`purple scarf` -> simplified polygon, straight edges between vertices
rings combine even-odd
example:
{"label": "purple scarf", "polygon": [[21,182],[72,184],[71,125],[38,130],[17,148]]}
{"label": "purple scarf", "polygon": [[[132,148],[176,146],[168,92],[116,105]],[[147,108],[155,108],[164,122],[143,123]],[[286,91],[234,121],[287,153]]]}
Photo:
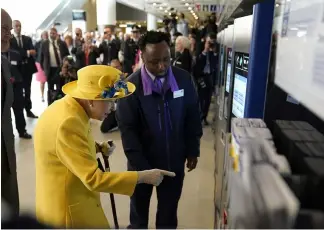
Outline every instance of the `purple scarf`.
{"label": "purple scarf", "polygon": [[[155,93],[163,94],[156,84],[154,82],[147,72],[144,65],[142,65],[141,70],[142,81],[144,94],[145,96],[153,94],[152,93],[152,91],[157,92]],[[172,92],[179,90],[178,86],[172,71],[171,67],[169,67],[163,86],[163,91],[165,94],[170,88]]]}

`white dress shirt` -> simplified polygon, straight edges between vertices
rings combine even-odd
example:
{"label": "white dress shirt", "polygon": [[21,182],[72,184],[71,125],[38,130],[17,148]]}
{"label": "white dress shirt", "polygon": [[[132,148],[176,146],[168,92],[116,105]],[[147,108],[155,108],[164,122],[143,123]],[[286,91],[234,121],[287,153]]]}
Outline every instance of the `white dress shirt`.
{"label": "white dress shirt", "polygon": [[[146,70],[148,74],[151,78],[153,81],[154,83],[155,78],[156,78],[153,74],[148,71],[146,67],[145,66],[145,70]],[[163,85],[165,79],[166,78],[159,78]]]}
{"label": "white dress shirt", "polygon": [[[50,63],[50,67],[60,67],[57,64],[55,56],[55,54],[53,46],[53,40],[49,39],[49,47]],[[59,58],[61,64],[62,61],[61,59],[60,50],[56,39],[54,42],[54,46],[55,45]]]}

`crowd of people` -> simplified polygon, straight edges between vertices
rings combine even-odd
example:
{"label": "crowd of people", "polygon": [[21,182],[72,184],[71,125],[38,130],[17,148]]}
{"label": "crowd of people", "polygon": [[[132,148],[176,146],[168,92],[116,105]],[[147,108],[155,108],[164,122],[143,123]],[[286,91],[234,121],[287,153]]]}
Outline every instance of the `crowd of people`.
{"label": "crowd of people", "polygon": [[[2,9],[1,13],[2,25],[1,41],[2,63],[2,151],[8,159],[4,169],[2,160],[2,197],[10,204],[14,214],[19,214],[19,203],[13,143],[13,135],[10,112],[12,99],[17,131],[21,138],[31,139],[31,135],[27,133],[24,111],[29,118],[38,118],[32,111],[32,102],[30,97],[32,77],[34,73],[40,84],[42,96],[41,101],[45,101],[44,90],[47,83],[47,102],[49,106],[38,120],[34,133],[34,142],[36,166],[36,215],[40,221],[55,227],[74,228],[86,228],[109,227],[100,204],[99,192],[115,193],[131,196],[130,211],[130,228],[147,228],[149,207],[153,186],[157,186],[158,207],[156,228],[177,228],[177,209],[182,190],[185,167],[190,171],[196,168],[200,151],[200,139],[202,135],[202,124],[208,125],[207,117],[214,87],[216,83],[216,73],[218,61],[216,39],[217,28],[214,15],[210,16],[203,26],[198,25],[190,31],[182,13],[179,22],[172,20],[167,21],[163,31],[148,31],[141,34],[139,26],[133,25],[131,34],[121,34],[115,35],[112,27],[105,27],[101,42],[89,32],[83,33],[78,27],[74,32],[74,36],[67,35],[62,40],[55,27],[43,32],[41,39],[34,46],[30,37],[21,34],[21,22],[17,20],[12,21],[9,15]],[[123,147],[128,161],[128,172],[113,173],[100,171],[95,156],[98,151],[106,157],[112,153],[106,143],[95,143],[90,132],[89,118],[103,121],[101,127],[101,132],[108,132],[117,127],[120,129]],[[11,86],[15,97],[10,94]],[[9,34],[12,26],[14,33]]]}

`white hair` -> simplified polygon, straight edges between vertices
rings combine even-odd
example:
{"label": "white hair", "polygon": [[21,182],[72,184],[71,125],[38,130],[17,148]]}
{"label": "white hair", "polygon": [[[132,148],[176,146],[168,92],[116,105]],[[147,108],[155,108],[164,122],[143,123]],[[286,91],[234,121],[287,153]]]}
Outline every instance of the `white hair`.
{"label": "white hair", "polygon": [[184,49],[190,49],[190,41],[188,37],[184,36],[178,36],[176,40],[176,43],[180,42],[182,45]]}

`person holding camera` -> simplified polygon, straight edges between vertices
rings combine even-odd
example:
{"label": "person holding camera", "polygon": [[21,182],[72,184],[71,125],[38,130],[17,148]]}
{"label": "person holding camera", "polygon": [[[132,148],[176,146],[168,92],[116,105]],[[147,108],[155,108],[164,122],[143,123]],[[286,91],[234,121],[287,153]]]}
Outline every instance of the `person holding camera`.
{"label": "person holding camera", "polygon": [[66,84],[72,81],[77,80],[76,68],[74,67],[75,65],[72,56],[68,56],[63,59],[62,64],[60,68],[57,72],[55,77],[55,81],[59,84],[58,85],[57,89],[55,89],[49,90],[48,97],[49,105],[53,103],[55,101],[64,97],[64,93],[62,91],[62,87]]}
{"label": "person holding camera", "polygon": [[87,33],[86,36],[85,41],[82,46],[78,47],[75,55],[76,57],[76,68],[79,69],[89,65],[93,65],[97,64],[97,58],[99,58],[99,53],[98,49],[94,43],[93,44],[92,38],[90,33]]}
{"label": "person holding camera", "polygon": [[198,93],[200,101],[201,111],[201,118],[205,125],[209,125],[208,124],[207,118],[214,86],[214,82],[216,81],[217,65],[216,39],[216,33],[211,33],[207,35],[204,47],[204,49],[201,54],[197,57],[196,62],[194,69],[194,75],[198,88]]}

